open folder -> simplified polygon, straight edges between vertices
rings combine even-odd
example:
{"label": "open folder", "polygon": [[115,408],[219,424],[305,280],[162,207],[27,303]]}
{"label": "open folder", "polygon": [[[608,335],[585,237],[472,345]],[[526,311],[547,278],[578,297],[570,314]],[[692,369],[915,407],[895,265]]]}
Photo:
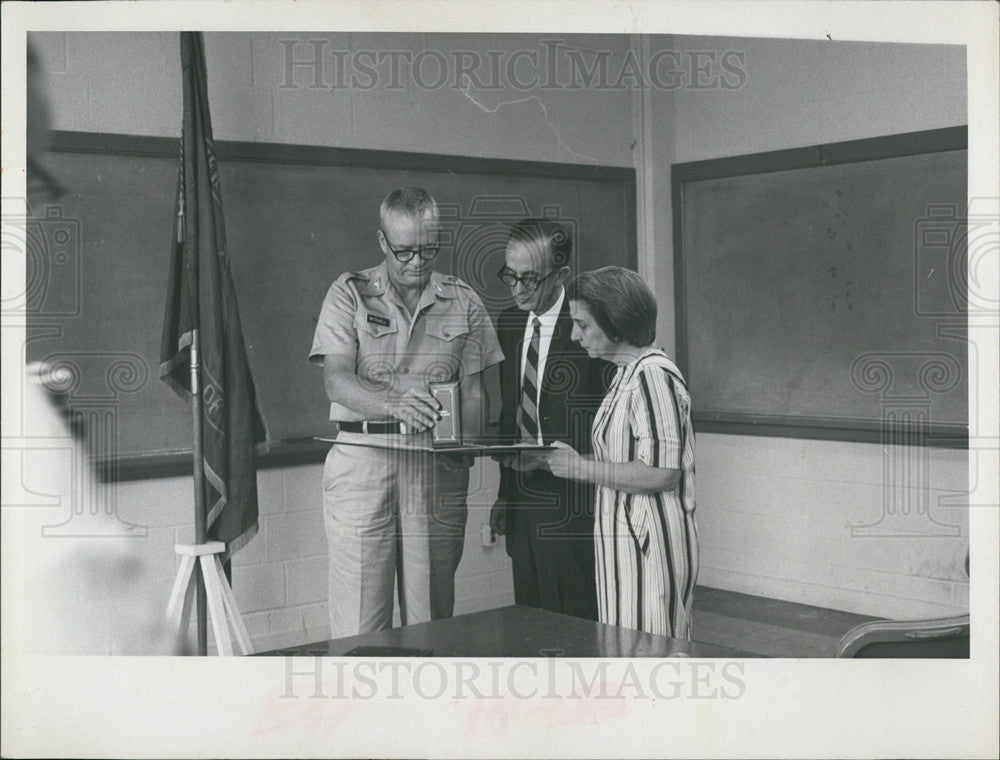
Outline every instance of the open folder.
{"label": "open folder", "polygon": [[428,436],[419,435],[383,434],[364,435],[358,434],[346,435],[342,433],[338,437],[318,436],[314,440],[351,446],[411,451],[436,454],[469,454],[475,456],[487,456],[498,454],[550,451],[555,449],[548,445],[524,443],[501,443],[482,440],[464,442],[459,444],[433,445]]}

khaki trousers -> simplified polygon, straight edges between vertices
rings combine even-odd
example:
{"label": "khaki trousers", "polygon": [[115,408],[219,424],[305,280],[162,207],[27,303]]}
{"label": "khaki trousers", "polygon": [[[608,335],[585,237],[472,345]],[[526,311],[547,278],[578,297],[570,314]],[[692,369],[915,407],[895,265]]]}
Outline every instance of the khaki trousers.
{"label": "khaki trousers", "polygon": [[[407,625],[451,616],[454,604],[454,576],[462,555],[467,514],[468,469],[449,473],[433,455],[334,444],[327,457],[324,470],[324,520],[329,549],[329,610],[332,639],[387,629],[392,626],[394,589],[398,590],[401,623]],[[341,440],[361,440],[365,436],[340,432]]]}

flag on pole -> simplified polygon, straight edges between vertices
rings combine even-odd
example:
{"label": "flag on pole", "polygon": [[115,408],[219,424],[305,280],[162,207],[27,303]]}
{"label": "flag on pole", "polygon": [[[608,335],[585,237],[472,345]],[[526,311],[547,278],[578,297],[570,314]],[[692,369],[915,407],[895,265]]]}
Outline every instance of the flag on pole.
{"label": "flag on pole", "polygon": [[185,399],[191,396],[190,355],[193,331],[197,330],[201,371],[201,433],[203,444],[205,510],[208,539],[227,543],[226,558],[239,549],[256,533],[258,512],[255,449],[268,443],[266,425],[257,402],[254,383],[243,340],[235,292],[228,259],[220,188],[209,110],[203,39],[200,32],[181,32],[180,41],[183,88],[183,123],[176,211],[176,234],[172,251],[159,371],[160,377]]}

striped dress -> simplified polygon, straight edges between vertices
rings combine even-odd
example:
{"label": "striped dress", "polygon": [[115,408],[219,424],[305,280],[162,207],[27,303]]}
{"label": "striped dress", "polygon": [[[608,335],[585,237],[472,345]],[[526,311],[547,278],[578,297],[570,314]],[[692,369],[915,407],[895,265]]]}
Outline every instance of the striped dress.
{"label": "striped dress", "polygon": [[596,460],[616,462],[640,461],[655,467],[681,469],[681,478],[676,490],[651,494],[631,494],[605,487],[597,487],[595,529],[596,570],[599,616],[600,622],[690,640],[692,600],[699,562],[694,511],[694,436],[690,419],[690,398],[678,368],[662,351],[654,349],[619,369],[591,429]]}

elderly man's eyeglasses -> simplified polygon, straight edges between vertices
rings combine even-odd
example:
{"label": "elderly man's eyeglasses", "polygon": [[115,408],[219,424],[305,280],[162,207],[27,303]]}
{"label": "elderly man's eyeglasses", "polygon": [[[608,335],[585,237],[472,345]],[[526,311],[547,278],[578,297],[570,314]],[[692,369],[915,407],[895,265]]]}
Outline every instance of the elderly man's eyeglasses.
{"label": "elderly man's eyeglasses", "polygon": [[520,283],[527,291],[532,292],[538,288],[544,280],[551,276],[559,271],[559,269],[555,269],[542,276],[529,272],[522,276],[518,276],[510,269],[503,267],[498,273],[499,279],[512,290]]}
{"label": "elderly man's eyeglasses", "polygon": [[424,261],[429,261],[434,259],[439,254],[440,246],[422,246],[418,248],[404,248],[398,249],[393,247],[383,229],[381,231],[386,245],[398,261],[402,263],[407,263],[419,254]]}

